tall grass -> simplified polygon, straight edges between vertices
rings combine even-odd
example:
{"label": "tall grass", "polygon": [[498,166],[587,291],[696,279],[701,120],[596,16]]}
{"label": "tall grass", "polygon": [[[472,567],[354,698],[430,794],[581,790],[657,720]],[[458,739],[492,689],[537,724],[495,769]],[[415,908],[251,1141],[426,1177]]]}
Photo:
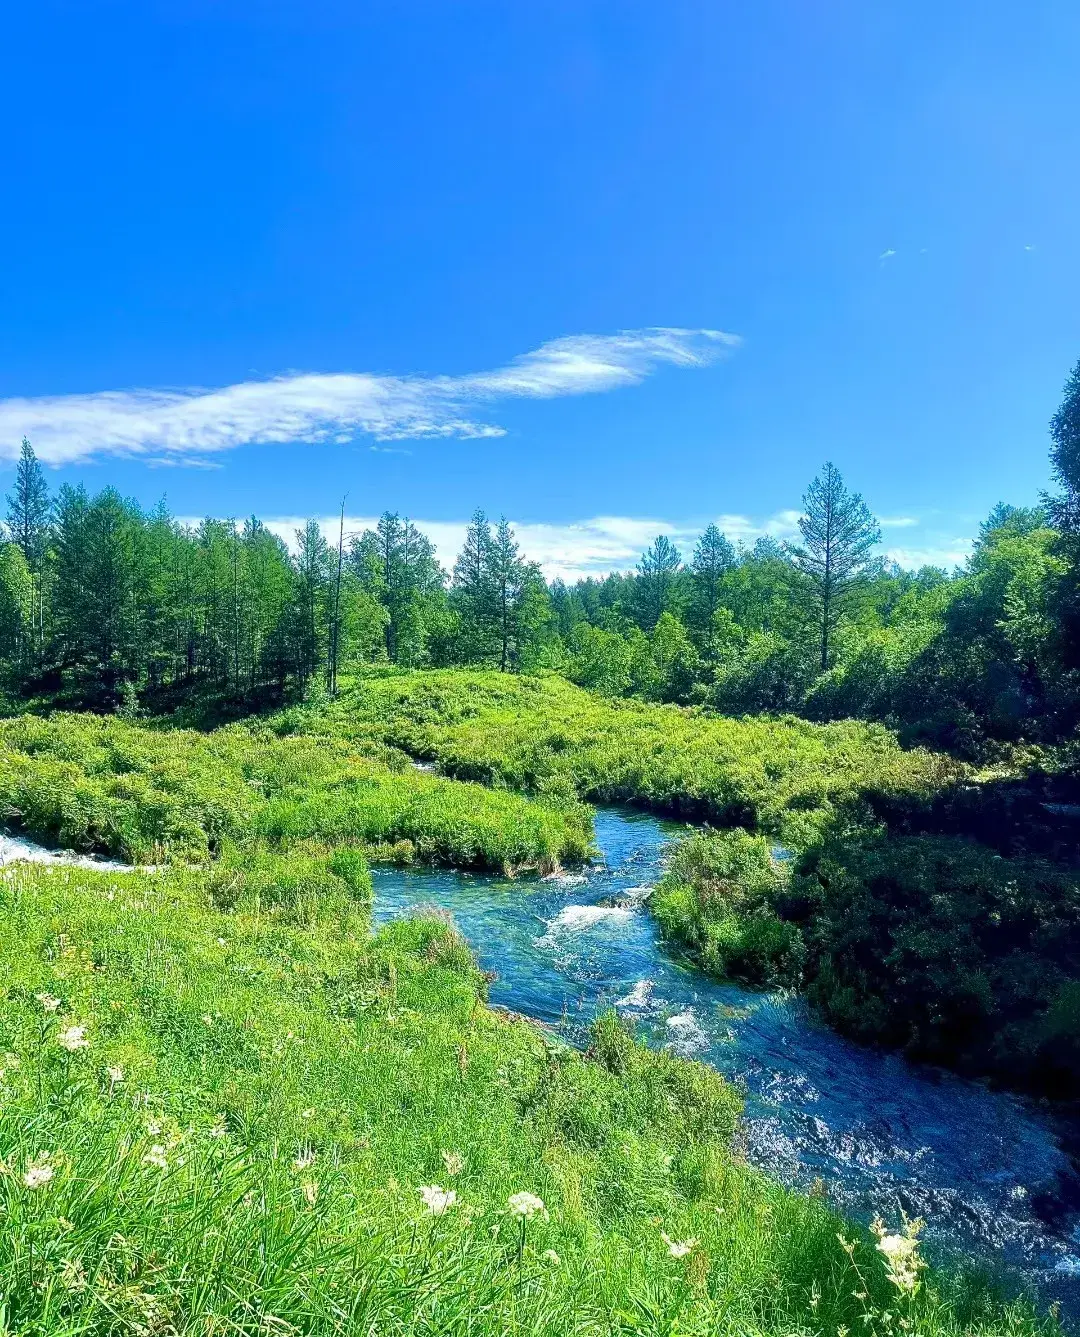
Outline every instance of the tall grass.
{"label": "tall grass", "polygon": [[977,1285],[928,1274],[915,1291],[889,1278],[884,1254],[841,1224],[819,1198],[792,1195],[747,1168],[729,1147],[739,1102],[711,1069],[643,1049],[610,1017],[598,1023],[588,1057],[553,1044],[537,1029],[485,1009],[482,978],[454,928],[436,917],[400,921],[372,938],[363,933],[362,880],[341,867],[339,894],[266,900],[266,886],[291,883],[267,862],[224,911],[208,892],[206,871],[188,867],[119,877],[76,869],[9,868],[0,880],[0,1161],[0,1331],[26,1337],[229,1334],[820,1333],[1049,1333],[1022,1305],[1003,1306]]}
{"label": "tall grass", "polygon": [[581,804],[554,798],[535,800],[420,773],[399,754],[376,748],[372,756],[342,738],[280,737],[269,730],[233,725],[208,734],[135,724],[113,717],[59,713],[47,719],[27,716],[0,722],[0,814],[36,838],[72,848],[105,851],[135,862],[209,859],[225,844],[263,839],[278,847],[299,840],[367,844],[380,857],[434,861],[511,871],[532,867],[544,871],[587,857],[591,844],[591,816]]}
{"label": "tall grass", "polygon": [[955,761],[921,749],[904,751],[887,728],[853,721],[822,725],[790,717],[725,718],[676,707],[599,698],[556,677],[526,678],[484,672],[434,671],[358,680],[326,714],[298,712],[283,718],[281,727],[387,743],[439,763],[441,770],[456,777],[542,794],[574,794],[594,802],[637,802],[676,816],[765,830],[797,846],[809,842],[839,809],[864,811],[868,800],[887,795],[894,802],[924,803],[960,770]]}

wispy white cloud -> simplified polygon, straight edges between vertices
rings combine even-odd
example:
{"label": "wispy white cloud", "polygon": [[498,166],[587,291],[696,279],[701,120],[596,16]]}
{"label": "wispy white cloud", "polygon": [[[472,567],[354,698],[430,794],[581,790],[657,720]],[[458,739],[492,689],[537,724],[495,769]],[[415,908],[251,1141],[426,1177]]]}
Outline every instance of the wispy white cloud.
{"label": "wispy white cloud", "polygon": [[884,261],[892,258],[897,254],[896,250],[892,248],[888,248],[879,255],[879,260]]}
{"label": "wispy white cloud", "polygon": [[910,516],[897,516],[893,517],[879,517],[878,522],[882,529],[903,528],[908,528],[918,526],[921,522],[919,518]]}
{"label": "wispy white cloud", "polygon": [[425,437],[491,438],[505,434],[505,428],[476,416],[481,407],[508,398],[547,398],[601,392],[636,384],[660,366],[701,367],[739,345],[738,337],[713,329],[649,328],[608,336],[578,335],[555,339],[493,371],[457,376],[394,376],[369,373],[297,373],[215,389],[141,389],[0,400],[0,460],[17,458],[21,436],[29,436],[40,459],[56,466],[107,454],[185,461],[249,444],[351,440],[355,433],[386,441]]}

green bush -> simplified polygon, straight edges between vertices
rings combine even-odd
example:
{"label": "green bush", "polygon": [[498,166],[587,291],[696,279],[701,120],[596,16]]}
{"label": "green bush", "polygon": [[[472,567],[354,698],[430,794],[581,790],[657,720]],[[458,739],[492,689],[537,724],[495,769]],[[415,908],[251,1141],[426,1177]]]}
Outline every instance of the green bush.
{"label": "green bush", "polygon": [[955,761],[923,750],[904,751],[885,727],[850,721],[821,725],[789,717],[726,718],[680,707],[600,698],[555,676],[531,678],[472,671],[426,671],[358,680],[327,712],[295,711],[277,721],[278,728],[393,746],[438,763],[441,770],[460,779],[559,797],[573,794],[593,802],[633,802],[679,817],[765,831],[796,847],[811,841],[841,811],[864,815],[880,795],[918,808],[963,771]]}
{"label": "green bush", "polygon": [[677,844],[670,865],[652,897],[652,908],[664,935],[685,945],[711,974],[738,979],[759,988],[799,986],[804,955],[801,933],[795,925],[782,921],[775,909],[787,883],[784,870],[774,859],[766,839],[741,831],[719,832],[704,831],[687,836]]}
{"label": "green bush", "polygon": [[134,862],[210,859],[226,844],[253,840],[283,847],[299,841],[379,847],[378,854],[509,871],[532,868],[547,871],[587,857],[591,847],[591,813],[574,800],[531,799],[420,773],[384,749],[377,761],[347,739],[278,734],[260,726],[232,725],[207,733],[134,723],[112,716],[57,714],[47,719],[28,716],[0,722],[0,814],[39,840],[71,848],[104,851]]}
{"label": "green bush", "polygon": [[1080,873],[1036,858],[1005,858],[974,842],[945,836],[881,837],[829,842],[804,856],[792,888],[808,951],[808,995],[834,1026],[860,1039],[899,1047],[916,1056],[1063,1096],[1080,1088]]}

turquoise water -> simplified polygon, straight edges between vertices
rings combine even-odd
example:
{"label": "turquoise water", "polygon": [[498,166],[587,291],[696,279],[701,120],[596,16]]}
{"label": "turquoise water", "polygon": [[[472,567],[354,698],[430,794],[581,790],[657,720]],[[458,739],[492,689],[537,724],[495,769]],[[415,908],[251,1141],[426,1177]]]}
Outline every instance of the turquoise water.
{"label": "turquoise water", "polygon": [[597,1011],[613,1006],[652,1044],[711,1064],[744,1088],[747,1104],[742,1136],[746,1158],[793,1186],[807,1187],[819,1177],[838,1208],[865,1221],[878,1212],[892,1222],[902,1210],[926,1218],[928,1243],[1005,1265],[1037,1288],[1045,1301],[1061,1298],[1072,1313],[1080,1313],[1080,1182],[1062,1143],[1067,1131],[1038,1105],[846,1041],[815,1022],[796,998],[759,994],[709,979],[665,948],[648,908],[648,892],[661,875],[665,846],[677,828],[642,813],[610,809],[596,812],[596,837],[602,857],[577,875],[514,880],[436,870],[376,870],[376,923],[428,903],[449,910],[486,970],[494,972],[490,1000],[555,1027],[573,1043],[580,1040]]}

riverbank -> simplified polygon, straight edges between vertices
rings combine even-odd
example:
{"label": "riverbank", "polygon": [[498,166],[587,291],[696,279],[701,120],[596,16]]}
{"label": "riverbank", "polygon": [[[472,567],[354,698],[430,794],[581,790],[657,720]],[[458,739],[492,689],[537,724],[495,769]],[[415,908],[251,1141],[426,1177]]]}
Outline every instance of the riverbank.
{"label": "riverbank", "polygon": [[1074,1099],[1080,1090],[1080,888],[1077,867],[1032,856],[1006,857],[968,838],[930,835],[893,836],[874,829],[839,833],[788,861],[776,861],[765,839],[740,832],[699,831],[680,841],[654,899],[654,909],[665,934],[691,951],[704,969],[720,977],[733,976],[757,988],[784,987],[801,990],[823,1018],[843,1034],[1011,1087],[1061,1099]]}
{"label": "riverbank", "polygon": [[662,941],[651,907],[672,844],[683,831],[637,810],[598,809],[595,824],[601,860],[575,875],[506,885],[497,878],[438,869],[375,869],[374,920],[382,925],[424,904],[445,908],[475,948],[481,967],[494,973],[490,1000],[537,1019],[563,1039],[587,1047],[592,1020],[613,1008],[650,1045],[712,1065],[746,1097],[738,1145],[750,1163],[794,1189],[819,1192],[848,1218],[899,1220],[901,1211],[926,1218],[928,1250],[941,1259],[967,1258],[993,1269],[1006,1267],[1018,1284],[1037,1287],[1045,1302],[1062,1298],[1071,1313],[1080,1312],[1080,1254],[1074,1238],[1080,1187],[1071,1157],[1073,1129],[1033,1103],[845,1039],[818,1021],[791,993],[763,993],[702,974]]}
{"label": "riverbank", "polygon": [[0,1009],[6,1053],[0,1111],[1,1268],[6,1322],[15,1332],[63,1337],[128,1328],[191,1335],[219,1331],[554,1333],[590,1331],[788,1333],[880,1324],[888,1311],[933,1334],[1051,1332],[1022,1306],[1001,1307],[983,1287],[932,1272],[890,1282],[887,1255],[813,1196],[794,1195],[746,1166],[730,1147],[739,1100],[709,1068],[636,1045],[616,1023],[600,1024],[589,1057],[549,1044],[534,1027],[501,1019],[484,1007],[484,980],[456,931],[433,916],[402,920],[368,937],[362,898],[267,907],[259,897],[226,911],[213,907],[198,869],[127,874],[24,865],[0,882],[0,965],[8,988]]}

